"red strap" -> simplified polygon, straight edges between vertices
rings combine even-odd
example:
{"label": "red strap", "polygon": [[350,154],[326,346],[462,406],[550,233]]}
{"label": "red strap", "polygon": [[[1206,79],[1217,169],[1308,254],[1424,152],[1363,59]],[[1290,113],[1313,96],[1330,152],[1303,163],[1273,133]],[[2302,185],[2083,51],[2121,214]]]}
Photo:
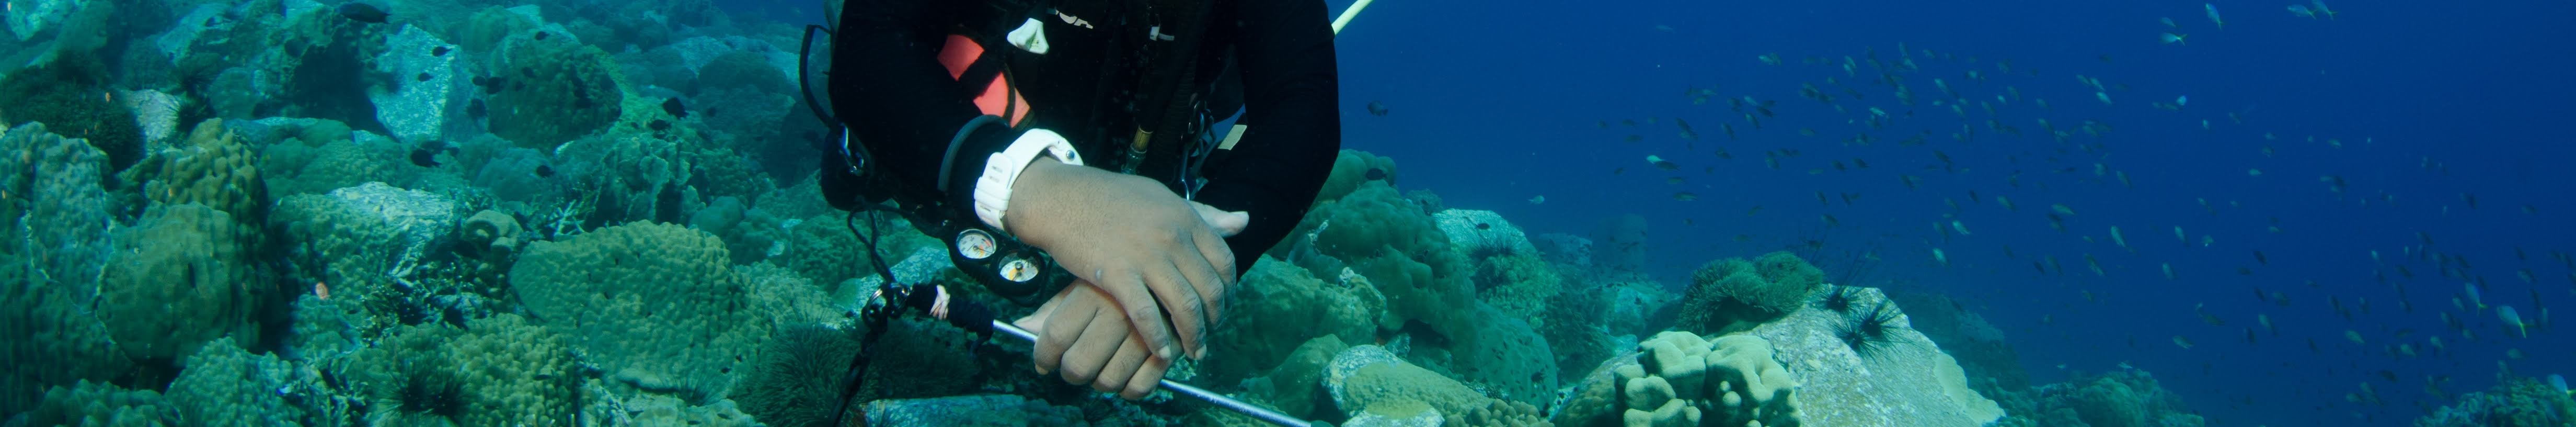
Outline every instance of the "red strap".
{"label": "red strap", "polygon": [[[974,103],[983,114],[1003,116],[1009,125],[1017,126],[1026,118],[1029,108],[1027,101],[1009,82],[1006,75],[998,73],[982,90],[977,91]],[[985,53],[985,49],[969,37],[951,34],[937,56],[937,60],[946,68],[953,79],[961,78],[966,69]]]}

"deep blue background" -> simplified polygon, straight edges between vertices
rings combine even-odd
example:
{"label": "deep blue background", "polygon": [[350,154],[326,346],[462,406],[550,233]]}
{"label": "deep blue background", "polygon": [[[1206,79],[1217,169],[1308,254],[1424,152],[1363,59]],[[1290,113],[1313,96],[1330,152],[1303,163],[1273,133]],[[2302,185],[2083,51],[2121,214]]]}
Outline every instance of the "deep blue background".
{"label": "deep blue background", "polygon": [[[2483,280],[2485,301],[2537,317],[2541,304],[2562,318],[2576,301],[2576,274],[2552,255],[2571,249],[2570,138],[2576,34],[2565,23],[2576,7],[2561,1],[2455,2],[2337,1],[2338,20],[2298,18],[2283,10],[2288,1],[2218,2],[2228,26],[2214,29],[2197,1],[1442,2],[1385,0],[1370,7],[1339,39],[1347,147],[1395,157],[1403,187],[1436,190],[1450,207],[1497,210],[1534,232],[1591,233],[1603,218],[1636,213],[1652,222],[1655,273],[1678,287],[1691,267],[1715,258],[1753,256],[1807,239],[1822,239],[1830,251],[1867,251],[1881,260],[1871,285],[1938,291],[1962,298],[2007,331],[2037,381],[2060,381],[2068,371],[2109,371],[2122,362],[2150,371],[2217,425],[2401,425],[2450,400],[2428,394],[2428,381],[2451,395],[2488,388],[2504,364],[2523,377],[2576,371],[2576,345],[2558,329],[2510,338],[2493,311],[2454,306],[2466,282]],[[2054,105],[2002,104],[1994,118],[2027,134],[2017,138],[1984,130],[1988,115],[1972,104],[1965,121],[1939,105],[1932,78],[1943,78],[1970,100],[1991,100],[2008,86]],[[1922,70],[1903,75],[1919,105],[1903,107],[1869,74],[1845,76],[1838,63],[1872,50],[1889,62],[1910,53]],[[1756,131],[1727,109],[1724,96],[1778,101],[1778,116]],[[2113,132],[2056,143],[2034,121],[2044,117],[2064,131],[2087,119],[2109,124]],[[1849,114],[1797,95],[1803,81],[1834,93]],[[1873,105],[1901,117],[1885,131],[1854,124]],[[2077,74],[2114,86],[2111,106],[2096,102]],[[2280,332],[2244,340],[2258,313],[2270,316]],[[2043,216],[2053,203],[2074,209],[2061,234]],[[1818,192],[1863,194],[1853,205],[1815,203]],[[2368,382],[2386,406],[2345,403]],[[1684,91],[1713,86],[1722,98],[1694,106]],[[1762,153],[1783,147],[1804,153],[1767,168]],[[1685,142],[1671,124],[1676,116],[1691,121],[1701,138]],[[2437,256],[2457,257],[2470,267],[2445,278]],[[1652,153],[1681,164],[1680,171],[1659,171],[1642,160]],[[1868,96],[1857,101],[1822,82],[1829,75]],[[2286,307],[2255,299],[2255,288],[2289,295]],[[2401,310],[2397,287],[2373,281],[2374,272],[2405,288],[2413,311]],[[1935,131],[1926,146],[1895,144],[1918,130]],[[1864,158],[1872,168],[1835,171],[1831,161]],[[2095,164],[2128,175],[2134,188],[2093,172]],[[2064,274],[2033,271],[2041,257],[2056,257]],[[1963,122],[1979,129],[1971,143],[1949,138]],[[1843,139],[1866,130],[1878,144],[1847,147]],[[1383,100],[1394,114],[1373,118],[1361,106]],[[2204,324],[2192,307],[2202,304],[2227,326]],[[2187,45],[2158,43],[2164,31],[2190,34]],[[2335,194],[2318,178],[2340,175],[2350,186]],[[2466,335],[2439,320],[2445,311],[2466,321]],[[2408,342],[2421,356],[2396,358],[2389,347]],[[2110,243],[2112,226],[2120,227],[2133,252]],[[1956,171],[1939,170],[1934,149],[1956,160]],[[1776,52],[1787,64],[1767,67],[1754,58]],[[2151,108],[2189,95],[2180,112]],[[2336,315],[2329,300],[2355,310],[2350,321]],[[1729,142],[1718,126],[1732,121],[1740,139]],[[1918,190],[1901,186],[1899,174],[1922,178]],[[2085,268],[2086,254],[2098,258],[2105,276]],[[1974,234],[1943,234],[1954,219]],[[1990,76],[1982,83],[1962,77],[1971,68]],[[1675,201],[1674,191],[1696,192],[1697,201]],[[1810,55],[1836,64],[1801,64]]]}

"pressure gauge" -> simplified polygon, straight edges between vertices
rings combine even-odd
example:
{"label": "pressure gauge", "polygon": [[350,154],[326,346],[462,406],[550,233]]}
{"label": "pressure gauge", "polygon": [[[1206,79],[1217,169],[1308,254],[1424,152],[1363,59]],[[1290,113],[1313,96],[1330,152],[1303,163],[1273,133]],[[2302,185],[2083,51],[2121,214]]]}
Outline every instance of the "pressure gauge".
{"label": "pressure gauge", "polygon": [[1035,278],[1038,274],[1039,270],[1036,264],[1028,260],[1015,257],[1003,263],[998,271],[1001,277],[1012,282],[1027,282]]}
{"label": "pressure gauge", "polygon": [[996,253],[998,244],[992,235],[984,230],[971,228],[960,232],[954,241],[955,249],[960,255],[973,260],[980,260],[990,257]]}

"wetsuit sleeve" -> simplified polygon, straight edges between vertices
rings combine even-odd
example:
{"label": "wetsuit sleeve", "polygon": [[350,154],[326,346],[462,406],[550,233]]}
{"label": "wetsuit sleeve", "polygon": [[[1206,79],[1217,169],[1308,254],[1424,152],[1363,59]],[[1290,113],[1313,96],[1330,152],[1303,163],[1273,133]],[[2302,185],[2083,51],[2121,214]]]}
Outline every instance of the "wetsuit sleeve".
{"label": "wetsuit sleeve", "polygon": [[832,110],[848,127],[853,139],[874,154],[875,166],[905,184],[903,196],[941,200],[953,206],[972,206],[972,189],[989,155],[1005,148],[1020,132],[974,119],[982,115],[964,86],[952,79],[935,57],[957,19],[958,7],[972,2],[933,0],[848,0],[842,9],[840,30],[833,36],[830,87]]}
{"label": "wetsuit sleeve", "polygon": [[1219,2],[1236,9],[1229,14],[1235,27],[1236,61],[1242,76],[1246,132],[1234,148],[1202,169],[1208,181],[1197,196],[1198,201],[1229,211],[1248,211],[1252,217],[1247,229],[1227,240],[1236,257],[1238,274],[1248,271],[1261,254],[1282,240],[1302,219],[1331,171],[1340,146],[1336,57],[1324,2],[1312,0],[1252,0]]}

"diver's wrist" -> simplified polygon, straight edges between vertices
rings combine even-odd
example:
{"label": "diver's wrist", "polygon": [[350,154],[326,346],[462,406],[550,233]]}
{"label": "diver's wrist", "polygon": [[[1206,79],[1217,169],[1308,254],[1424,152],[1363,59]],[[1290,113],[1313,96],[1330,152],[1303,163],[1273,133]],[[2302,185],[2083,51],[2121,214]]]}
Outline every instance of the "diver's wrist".
{"label": "diver's wrist", "polygon": [[1049,210],[1045,208],[1049,204],[1046,197],[1059,192],[1054,184],[1060,182],[1069,168],[1081,167],[1066,164],[1051,157],[1041,156],[1031,161],[1012,184],[1008,201],[1001,216],[1001,227],[1024,240],[1034,234],[1040,234],[1043,227],[1033,228],[1022,225],[1041,221]]}

